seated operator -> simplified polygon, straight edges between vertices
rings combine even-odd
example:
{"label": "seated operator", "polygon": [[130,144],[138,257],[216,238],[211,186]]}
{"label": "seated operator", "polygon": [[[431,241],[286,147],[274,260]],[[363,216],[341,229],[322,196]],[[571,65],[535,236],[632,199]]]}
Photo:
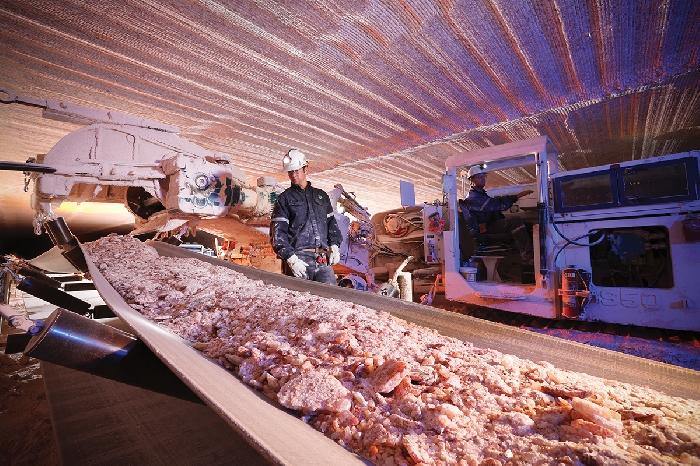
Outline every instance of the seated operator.
{"label": "seated operator", "polygon": [[286,171],[291,182],[291,186],[281,193],[274,206],[271,218],[270,237],[273,249],[282,262],[285,275],[336,285],[337,283],[332,266],[340,261],[339,246],[342,242],[342,234],[335,218],[333,209],[329,197],[325,191],[312,187],[306,176],[308,162],[305,155],[297,149],[291,149],[283,159],[283,171]]}
{"label": "seated operator", "polygon": [[510,232],[519,250],[522,261],[522,284],[529,284],[534,283],[534,258],[531,238],[521,217],[517,216],[505,217],[502,211],[508,209],[519,199],[533,192],[532,190],[523,191],[516,195],[490,197],[484,189],[487,175],[480,166],[476,165],[470,168],[467,175],[471,185],[470,190],[463,203],[469,210],[478,225],[478,233],[485,234],[496,234]]}

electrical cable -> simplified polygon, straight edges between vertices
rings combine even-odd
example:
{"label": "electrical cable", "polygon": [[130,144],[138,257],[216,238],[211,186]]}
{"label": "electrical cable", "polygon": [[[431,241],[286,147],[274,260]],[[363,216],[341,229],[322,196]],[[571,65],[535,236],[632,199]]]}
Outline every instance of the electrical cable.
{"label": "electrical cable", "polygon": [[553,263],[555,266],[557,263],[557,261],[560,254],[565,248],[572,244],[579,246],[585,247],[589,247],[597,245],[601,243],[606,236],[602,234],[601,238],[591,243],[583,244],[585,243],[577,243],[576,241],[588,236],[597,234],[601,232],[601,230],[593,230],[588,233],[582,235],[572,240],[564,236],[556,226],[553,222],[552,224],[555,229],[560,236],[568,242],[561,247],[555,256]]}
{"label": "electrical cable", "polygon": [[586,243],[588,244],[580,243],[575,242],[584,237],[592,235],[597,233],[601,230],[596,229],[592,230],[588,233],[580,236],[572,240],[568,238],[560,231],[555,222],[552,222],[552,225],[556,231],[563,239],[567,241],[567,245],[570,244],[574,244],[574,245],[587,247],[597,245],[603,240],[604,236],[600,238],[600,239],[593,243]]}

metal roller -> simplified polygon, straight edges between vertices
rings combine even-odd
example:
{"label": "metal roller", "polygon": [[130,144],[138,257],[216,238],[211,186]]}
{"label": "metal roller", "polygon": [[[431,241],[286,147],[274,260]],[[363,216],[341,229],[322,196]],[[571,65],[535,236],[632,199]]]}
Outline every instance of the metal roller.
{"label": "metal roller", "polygon": [[41,270],[27,263],[20,263],[20,264],[17,270],[18,274],[31,277],[36,279],[49,286],[55,288],[61,288],[61,282],[52,278],[48,276]]}
{"label": "metal roller", "polygon": [[55,305],[71,311],[75,313],[84,315],[88,313],[91,304],[65,292],[59,288],[55,288],[34,277],[25,277],[22,281],[17,284],[17,288],[22,291]]}
{"label": "metal roller", "polygon": [[54,244],[60,248],[64,257],[75,267],[82,272],[88,272],[88,267],[81,249],[77,240],[70,230],[62,217],[59,217],[54,220],[50,220],[45,222],[46,229]]}
{"label": "metal roller", "polygon": [[60,307],[45,320],[43,329],[29,341],[23,354],[37,359],[142,388],[195,402],[202,403],[200,399],[152,353],[144,343],[132,335],[105,324],[76,314]]}
{"label": "metal roller", "polygon": [[44,329],[31,340],[24,353],[28,356],[79,370],[88,371],[97,370],[117,363],[127,355],[136,345],[137,339],[131,335],[114,328],[81,316],[61,308],[57,308],[44,322]]}

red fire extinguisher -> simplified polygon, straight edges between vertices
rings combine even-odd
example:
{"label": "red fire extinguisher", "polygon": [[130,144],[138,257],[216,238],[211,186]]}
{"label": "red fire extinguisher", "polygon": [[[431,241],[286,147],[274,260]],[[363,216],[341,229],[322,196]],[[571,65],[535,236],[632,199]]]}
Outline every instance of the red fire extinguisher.
{"label": "red fire extinguisher", "polygon": [[583,311],[583,303],[588,294],[587,287],[579,271],[575,265],[568,265],[562,270],[561,279],[561,288],[558,293],[561,297],[562,316],[570,318],[577,318]]}

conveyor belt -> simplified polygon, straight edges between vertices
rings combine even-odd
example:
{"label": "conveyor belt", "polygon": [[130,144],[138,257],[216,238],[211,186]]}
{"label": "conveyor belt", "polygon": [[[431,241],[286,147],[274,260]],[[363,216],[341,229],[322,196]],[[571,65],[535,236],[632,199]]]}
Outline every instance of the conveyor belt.
{"label": "conveyor belt", "polygon": [[[693,371],[509,327],[503,325],[375,294],[310,282],[237,265],[194,253],[165,243],[150,242],[163,256],[193,258],[230,268],[266,283],[330,298],[341,299],[388,312],[403,319],[438,330],[443,334],[471,342],[477,347],[490,348],[535,361],[548,361],[558,367],[602,377],[651,387],[671,395],[700,399],[700,372]],[[188,342],[160,328],[129,307],[88,259],[93,282],[105,301],[136,335],[191,389],[217,414],[270,463],[285,465],[367,464],[364,460],[350,453],[288,412],[282,409],[241,382],[230,373],[189,346]],[[130,443],[133,433],[126,429],[108,431],[110,436]],[[59,388],[49,387],[50,402]],[[171,429],[178,429],[178,420],[162,422],[173,424]],[[111,396],[122,397],[121,390],[112,390]],[[148,445],[143,448],[157,454],[157,450]],[[129,406],[124,415],[130,416],[134,408]],[[157,460],[154,464],[164,464],[169,461]],[[75,411],[75,406],[65,412]],[[82,383],[93,384],[95,380]]]}
{"label": "conveyor belt", "polygon": [[434,308],[387,297],[378,294],[361,292],[347,288],[329,286],[250,268],[185,251],[165,243],[151,242],[161,255],[172,257],[196,257],[213,264],[225,266],[240,272],[251,278],[258,279],[270,284],[321,296],[353,302],[373,309],[382,310],[411,322],[438,330],[441,334],[461,339],[482,348],[489,348],[534,361],[547,361],[560,368],[629,383],[646,386],[670,395],[700,400],[700,372],[565,340]]}

